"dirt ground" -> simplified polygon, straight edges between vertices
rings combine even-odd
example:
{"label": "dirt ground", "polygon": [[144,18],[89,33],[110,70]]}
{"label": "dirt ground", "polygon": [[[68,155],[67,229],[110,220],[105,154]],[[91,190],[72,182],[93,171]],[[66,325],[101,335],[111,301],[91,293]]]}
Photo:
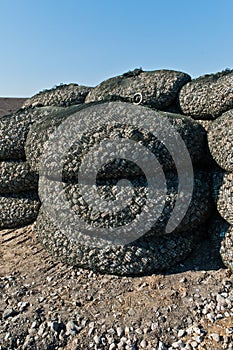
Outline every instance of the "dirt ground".
{"label": "dirt ground", "polygon": [[5,115],[10,114],[19,109],[23,104],[26,99],[27,98],[10,98],[4,97],[6,98],[1,97],[3,98],[0,98],[0,117],[1,117]]}
{"label": "dirt ground", "polygon": [[[232,312],[233,299],[232,305],[216,311],[216,295],[220,293],[224,296],[233,296],[232,290],[233,280],[230,271],[224,268],[218,255],[207,238],[187,260],[165,273],[141,277],[122,277],[107,275],[100,275],[83,269],[70,267],[57,261],[44,250],[37,241],[35,226],[31,225],[21,229],[1,231],[0,292],[0,316],[1,320],[0,333],[0,349],[97,349],[120,349],[121,338],[131,332],[133,345],[127,349],[173,349],[179,339],[177,335],[180,330],[184,330],[181,339],[186,349],[230,349],[233,343],[231,331],[233,325]],[[100,337],[116,327],[121,327],[123,331],[115,332],[114,340],[118,347],[97,343],[95,336],[101,333]],[[80,327],[70,335],[68,331],[68,320],[72,320]],[[50,324],[50,330],[39,331],[43,324]],[[213,311],[204,313],[203,308],[211,304]],[[12,311],[12,315],[7,314],[6,309]],[[52,329],[55,323],[60,329]],[[209,312],[213,314],[213,319],[209,316]],[[197,326],[200,331],[194,331]]]}

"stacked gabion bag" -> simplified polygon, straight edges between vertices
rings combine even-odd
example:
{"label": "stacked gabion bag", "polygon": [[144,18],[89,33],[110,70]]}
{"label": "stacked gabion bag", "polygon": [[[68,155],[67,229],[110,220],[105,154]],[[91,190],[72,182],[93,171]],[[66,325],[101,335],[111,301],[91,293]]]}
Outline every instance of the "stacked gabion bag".
{"label": "stacked gabion bag", "polygon": [[[13,114],[4,116],[0,118],[0,203],[1,207],[0,218],[0,229],[19,227],[31,223],[36,219],[40,205],[38,194],[38,174],[31,170],[26,160],[24,147],[27,135],[32,124],[37,120],[51,114],[62,110],[64,108],[58,107],[50,107],[50,106],[57,106],[83,102],[90,88],[82,87],[71,84],[71,85],[59,87],[58,89],[53,89],[53,99],[50,99],[45,103],[39,101],[41,94],[44,98],[45,92],[39,94],[31,100],[25,101],[24,106]],[[59,103],[55,104],[58,99]],[[48,107],[42,107],[45,105]]]}
{"label": "stacked gabion bag", "polygon": [[222,218],[217,214],[212,218],[209,228],[213,241],[219,249],[222,259],[225,265],[233,270],[233,238],[232,234],[233,216],[233,108],[233,70],[226,70],[220,73],[204,76],[191,81],[182,88],[179,95],[179,103],[182,112],[191,116],[199,122],[206,128],[208,135],[208,144],[210,153],[216,164],[209,162],[212,179],[212,191],[213,197],[216,207]]}
{"label": "stacked gabion bag", "polygon": [[0,229],[13,228],[29,224],[35,220],[39,209],[39,200],[37,192],[38,179],[38,175],[30,169],[25,156],[24,146],[27,134],[32,123],[39,118],[48,114],[51,112],[50,108],[38,109],[21,109],[11,115],[4,116],[0,118],[0,201],[1,205],[0,222]]}
{"label": "stacked gabion bag", "polygon": [[221,169],[213,173],[213,194],[217,209],[220,214],[229,224],[229,226],[226,231],[226,235],[222,242],[220,252],[223,261],[225,265],[233,270],[233,110],[229,110],[221,115],[221,116],[214,121],[208,133],[208,140],[211,153],[213,157]]}
{"label": "stacked gabion bag", "polygon": [[61,84],[61,85],[49,90],[45,90],[39,93],[25,101],[22,108],[41,107],[49,106],[62,107],[68,107],[68,106],[81,104],[84,102],[87,95],[90,91],[92,87],[82,86],[77,84],[71,83],[73,84]]}
{"label": "stacked gabion bag", "polygon": [[179,103],[181,110],[183,114],[188,115],[195,119],[211,120],[215,119],[219,116],[224,112],[232,108],[233,108],[233,70],[228,70],[215,74],[205,75],[193,80],[185,85],[181,90],[179,94]]}
{"label": "stacked gabion bag", "polygon": [[[187,74],[171,71],[144,72],[140,69],[104,82],[89,92],[84,104],[65,108],[62,112],[50,114],[34,123],[28,134],[25,150],[30,169],[40,176],[39,194],[42,204],[37,220],[37,231],[39,239],[45,248],[64,262],[106,273],[123,274],[136,274],[147,273],[168,268],[188,255],[205,231],[205,223],[211,212],[211,194],[208,174],[201,165],[206,146],[206,131],[201,125],[190,118],[178,114],[159,111],[154,109],[166,110],[175,109],[179,89],[191,79]],[[141,145],[147,148],[159,161],[166,178],[167,191],[164,197],[164,206],[159,219],[153,222],[155,213],[150,214],[148,221],[154,223],[140,237],[124,244],[119,240],[107,236],[111,230],[129,225],[144,209],[148,195],[148,184],[154,177],[153,171],[147,178],[141,168],[131,160],[121,157],[110,159],[98,170],[95,186],[88,183],[93,164],[89,164],[84,175],[85,185],[79,185],[80,167],[92,149],[101,144],[103,140],[111,142],[125,140],[135,142],[135,154]],[[191,202],[182,220],[172,232],[167,233],[166,228],[178,198],[179,179],[174,161],[163,143],[147,130],[114,120],[114,116],[124,114],[130,116],[133,105],[142,105],[135,107],[143,120],[146,121],[152,113],[161,131],[163,126],[162,120],[167,119],[175,132],[181,136],[190,155],[194,170],[194,187]],[[101,200],[114,201],[120,197],[119,188],[121,182],[125,191],[132,192],[132,197],[123,210],[114,211],[110,214],[101,209]],[[69,124],[70,118],[75,122],[84,113],[90,127],[84,130],[81,138],[74,134],[74,126]],[[89,235],[76,223],[75,216],[84,221],[97,232],[101,229],[101,235]],[[108,116],[109,122],[100,126],[96,124],[96,111],[100,109]],[[71,137],[73,141],[67,148],[60,171],[59,152]],[[86,194],[91,190],[97,191],[100,202],[94,196],[92,204]],[[154,200],[159,203],[161,199],[158,195]],[[93,160],[95,167],[98,161]],[[185,200],[185,191],[182,196]]]}

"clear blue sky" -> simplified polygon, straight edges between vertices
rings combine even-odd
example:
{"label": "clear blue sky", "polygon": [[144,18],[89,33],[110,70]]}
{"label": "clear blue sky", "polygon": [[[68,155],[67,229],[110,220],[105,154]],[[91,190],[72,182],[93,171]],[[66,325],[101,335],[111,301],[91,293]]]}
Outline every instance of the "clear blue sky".
{"label": "clear blue sky", "polygon": [[24,97],[31,96],[40,90],[52,87],[61,83],[75,82],[81,84],[93,86],[105,79],[132,69],[141,67],[145,70],[161,69],[165,68],[179,70],[189,73],[192,77],[233,67],[233,0],[96,0],[0,0],[0,27],[1,39],[0,62],[0,96]]}

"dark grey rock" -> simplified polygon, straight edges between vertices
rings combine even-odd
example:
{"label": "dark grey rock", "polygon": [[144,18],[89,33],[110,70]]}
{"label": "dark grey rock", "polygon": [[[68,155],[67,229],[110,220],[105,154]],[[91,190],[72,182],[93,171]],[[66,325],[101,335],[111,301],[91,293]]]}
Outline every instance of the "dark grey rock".
{"label": "dark grey rock", "polygon": [[73,84],[63,84],[54,88],[40,92],[24,102],[23,108],[40,107],[45,106],[50,106],[65,107],[79,104],[84,103],[87,94],[91,91],[92,87],[82,86],[77,84],[71,83]]}
{"label": "dark grey rock", "polygon": [[0,205],[1,209],[0,214],[0,229],[15,228],[22,226],[28,225],[35,221],[37,216],[40,205],[39,198],[35,192],[27,192],[29,193],[11,194],[0,194]]}
{"label": "dark grey rock", "polygon": [[3,319],[9,319],[7,318],[12,317],[16,315],[17,315],[17,311],[10,307],[9,307],[5,309],[3,313]]}
{"label": "dark grey rock", "polygon": [[16,161],[0,161],[0,193],[4,194],[7,193],[18,193],[28,191],[37,190],[38,182],[38,175],[31,171],[29,165],[25,162],[21,160]]}
{"label": "dark grey rock", "polygon": [[176,71],[167,70],[144,71],[141,69],[135,69],[135,70],[107,80],[101,83],[96,87],[90,91],[86,98],[85,102],[102,101],[117,101],[131,102],[137,104],[147,105],[159,109],[163,109],[172,104],[175,100],[179,91],[184,84],[190,81],[190,77],[188,74]]}
{"label": "dark grey rock", "polygon": [[226,70],[219,73],[207,75],[202,76],[189,82],[183,86],[179,94],[179,102],[181,110],[185,115],[189,115],[195,119],[214,119],[220,115],[224,112],[233,108],[233,70]]}
{"label": "dark grey rock", "polygon": [[233,172],[233,109],[224,113],[218,118],[213,122],[208,130],[208,142],[210,151],[212,156],[217,163],[220,167],[227,171]]}

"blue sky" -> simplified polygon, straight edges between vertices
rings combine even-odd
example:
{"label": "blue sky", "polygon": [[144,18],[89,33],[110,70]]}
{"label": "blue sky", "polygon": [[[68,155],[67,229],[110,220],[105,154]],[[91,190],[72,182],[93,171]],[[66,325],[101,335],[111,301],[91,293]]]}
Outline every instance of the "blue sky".
{"label": "blue sky", "polygon": [[80,84],[93,86],[105,79],[132,69],[141,67],[145,70],[164,69],[171,69],[180,70],[188,73],[193,77],[233,67],[233,0],[119,0],[115,1],[107,0],[36,0],[0,0],[0,24],[1,42],[0,65],[0,96],[19,97],[26,97],[31,96],[40,90],[64,83],[75,82]]}

